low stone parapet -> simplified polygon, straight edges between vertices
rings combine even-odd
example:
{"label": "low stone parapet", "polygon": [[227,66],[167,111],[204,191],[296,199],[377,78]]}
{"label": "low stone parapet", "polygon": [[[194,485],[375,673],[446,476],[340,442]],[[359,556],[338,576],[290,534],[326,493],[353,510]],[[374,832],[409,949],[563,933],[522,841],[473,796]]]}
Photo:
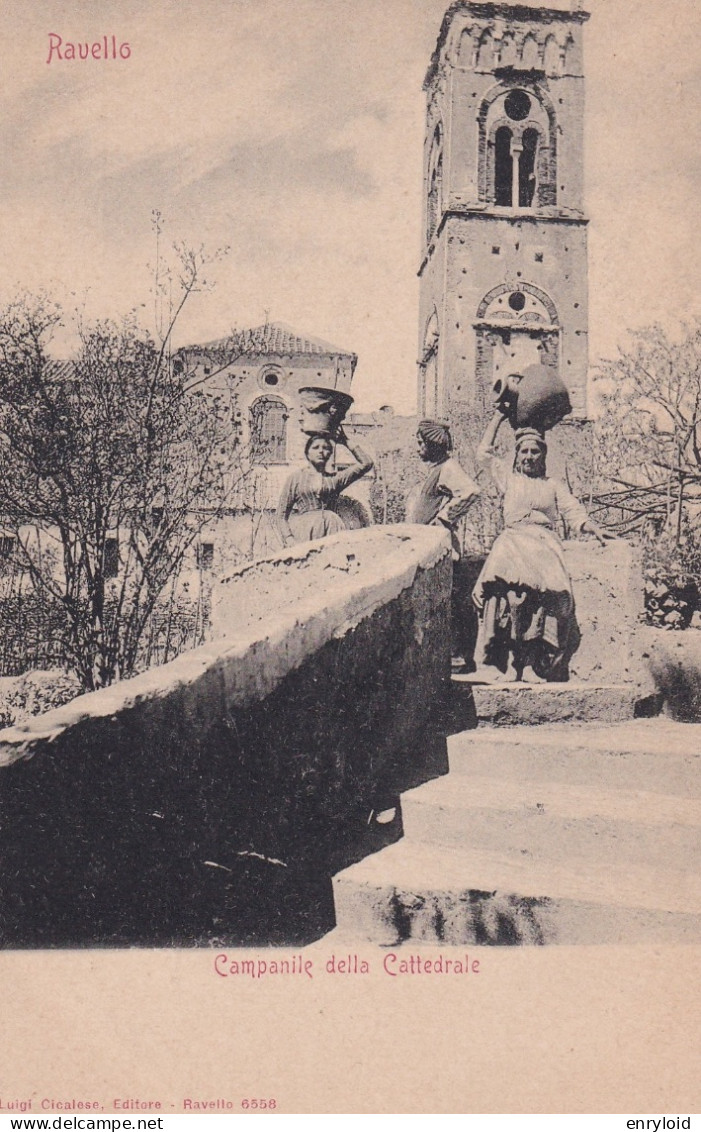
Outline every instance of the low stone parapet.
{"label": "low stone parapet", "polygon": [[624,540],[611,540],[602,547],[594,539],[568,541],[563,544],[566,562],[572,579],[581,643],[570,664],[570,679],[583,683],[604,684],[638,683],[644,678],[639,631],[644,608],[644,591],[640,560],[636,548]]}
{"label": "low stone parapet", "polygon": [[206,645],[162,666],[0,733],[0,817],[2,940],[4,947],[225,941],[247,943],[303,941],[332,926],[331,873],[364,851],[361,834],[375,805],[438,772],[424,736],[449,678],[451,562],[447,536],[434,528],[398,527],[349,532],[293,548],[234,572],[220,584],[213,600],[213,638]]}

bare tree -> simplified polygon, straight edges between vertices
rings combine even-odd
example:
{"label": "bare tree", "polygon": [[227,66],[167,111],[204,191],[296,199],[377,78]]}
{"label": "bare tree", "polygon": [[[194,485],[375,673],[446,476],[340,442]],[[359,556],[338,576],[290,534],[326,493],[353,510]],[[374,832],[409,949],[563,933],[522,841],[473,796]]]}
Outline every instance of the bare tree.
{"label": "bare tree", "polygon": [[[249,467],[235,436],[226,399],[210,395],[202,375],[171,351],[172,334],[187,300],[206,285],[205,270],[209,262],[204,253],[180,248],[176,273],[164,272],[160,258],[155,280],[157,338],[142,329],[134,316],[79,326],[80,345],[72,361],[58,364],[50,355],[52,336],[63,320],[63,312],[47,298],[20,297],[0,313],[0,514],[15,538],[17,559],[45,600],[64,611],[69,662],[87,691],[134,672],[142,639],[160,596],[178,574],[185,557],[208,523],[225,513]],[[245,335],[233,334],[221,351],[222,368],[250,348]]]}
{"label": "bare tree", "polygon": [[598,508],[608,510],[610,523],[623,532],[639,531],[658,534],[665,530],[675,546],[680,547],[690,520],[701,503],[701,326],[687,328],[681,340],[675,342],[657,325],[633,335],[633,347],[601,365],[595,385],[602,407],[597,429],[599,467],[604,485],[594,498]]}

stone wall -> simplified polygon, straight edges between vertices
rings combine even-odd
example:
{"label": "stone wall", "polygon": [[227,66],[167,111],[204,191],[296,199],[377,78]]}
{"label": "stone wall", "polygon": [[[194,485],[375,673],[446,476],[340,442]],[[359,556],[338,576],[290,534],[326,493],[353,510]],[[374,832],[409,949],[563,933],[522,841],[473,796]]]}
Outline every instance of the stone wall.
{"label": "stone wall", "polygon": [[434,528],[398,527],[344,533],[322,542],[297,547],[239,570],[222,582],[213,600],[213,640],[167,665],[0,732],[0,894],[2,946],[141,945],[180,943],[293,943],[311,939],[334,926],[330,874],[373,846],[369,813],[406,788],[441,771],[423,737],[449,675],[450,556],[446,536]]}
{"label": "stone wall", "polygon": [[577,618],[582,640],[570,666],[571,680],[596,684],[640,683],[644,678],[639,637],[643,612],[643,583],[640,563],[636,556],[636,548],[624,540],[614,540],[602,547],[592,539],[571,540],[564,544],[566,561],[573,581]]}

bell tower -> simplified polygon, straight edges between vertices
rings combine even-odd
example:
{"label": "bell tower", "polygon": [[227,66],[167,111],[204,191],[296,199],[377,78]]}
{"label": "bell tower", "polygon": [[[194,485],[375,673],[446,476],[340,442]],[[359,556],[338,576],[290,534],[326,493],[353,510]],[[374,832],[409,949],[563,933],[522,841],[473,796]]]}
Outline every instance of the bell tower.
{"label": "bell tower", "polygon": [[584,91],[582,33],[588,15],[576,1],[566,8],[455,0],[446,13],[424,83],[427,99],[424,171],[423,255],[420,268],[419,413],[428,416],[482,416],[490,405],[493,381],[536,361],[555,367],[568,388],[575,418],[587,418],[588,323],[587,226],[583,196],[583,129]]}

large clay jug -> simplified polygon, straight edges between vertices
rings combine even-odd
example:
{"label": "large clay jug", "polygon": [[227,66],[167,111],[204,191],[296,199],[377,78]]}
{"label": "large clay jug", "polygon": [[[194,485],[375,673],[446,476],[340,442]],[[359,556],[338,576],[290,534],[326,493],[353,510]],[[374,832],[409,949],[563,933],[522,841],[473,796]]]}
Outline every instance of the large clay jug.
{"label": "large clay jug", "polygon": [[493,391],[495,398],[495,403],[502,411],[511,425],[515,428],[516,410],[518,399],[518,391],[522,378],[522,374],[514,373],[507,376],[501,376],[496,379],[493,386]]}
{"label": "large clay jug", "polygon": [[348,410],[353,403],[353,399],[350,395],[338,390],[320,387],[304,387],[299,390],[301,409],[299,423],[302,431],[311,435],[333,435],[345,417]]}
{"label": "large clay jug", "polygon": [[571,412],[571,404],[568,392],[557,371],[541,364],[534,364],[524,368],[521,381],[518,385],[512,424],[517,428],[529,427],[537,429],[542,432],[552,428]]}

